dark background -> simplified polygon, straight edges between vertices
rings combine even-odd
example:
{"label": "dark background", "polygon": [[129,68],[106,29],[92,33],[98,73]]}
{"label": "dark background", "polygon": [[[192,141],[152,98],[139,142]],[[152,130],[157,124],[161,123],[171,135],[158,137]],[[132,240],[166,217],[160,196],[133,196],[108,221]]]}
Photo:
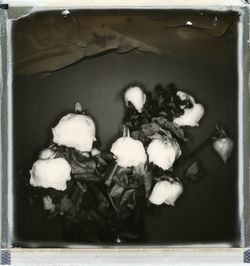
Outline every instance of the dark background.
{"label": "dark background", "polygon": [[[81,102],[83,109],[95,119],[97,127],[97,135],[104,149],[108,149],[112,141],[121,131],[121,124],[124,109],[122,100],[119,99],[119,93],[128,84],[135,81],[143,83],[148,90],[152,90],[157,84],[175,83],[180,89],[189,92],[204,105],[206,111],[199,128],[184,128],[190,140],[186,148],[190,150],[195,147],[213,132],[216,123],[223,124],[226,130],[236,143],[232,157],[225,166],[209,145],[196,156],[203,164],[206,170],[206,175],[199,183],[191,185],[184,181],[184,192],[174,207],[165,205],[158,207],[156,212],[145,214],[145,227],[149,240],[146,244],[183,244],[187,243],[200,244],[225,242],[237,246],[239,236],[237,215],[238,207],[237,182],[238,182],[237,169],[238,164],[237,151],[237,28],[237,14],[209,13],[202,10],[201,16],[217,17],[230,16],[230,22],[224,33],[219,36],[213,35],[213,27],[208,31],[198,27],[188,27],[180,23],[175,27],[168,27],[165,32],[147,32],[147,28],[140,25],[140,34],[152,39],[159,47],[163,47],[169,53],[159,54],[144,52],[136,48],[121,54],[114,51],[107,52],[84,58],[73,64],[54,71],[49,71],[44,75],[30,75],[15,68],[13,88],[14,100],[14,151],[15,173],[14,179],[15,189],[15,235],[14,246],[33,246],[46,245],[64,246],[60,220],[47,220],[44,210],[30,206],[22,192],[20,177],[28,172],[41,149],[47,146],[51,137],[51,129],[58,121],[62,115],[73,110],[75,101]],[[14,68],[18,63],[19,53],[28,53],[28,46],[20,45],[20,36],[28,35],[35,23],[39,23],[40,16],[32,16],[14,23],[13,36]],[[165,13],[166,18],[175,16],[177,22],[186,21],[189,15],[197,15],[197,11],[181,12]],[[138,15],[130,11],[129,17]],[[214,24],[214,31],[218,30]],[[58,16],[57,12],[52,16]],[[127,29],[125,24],[123,30]]]}

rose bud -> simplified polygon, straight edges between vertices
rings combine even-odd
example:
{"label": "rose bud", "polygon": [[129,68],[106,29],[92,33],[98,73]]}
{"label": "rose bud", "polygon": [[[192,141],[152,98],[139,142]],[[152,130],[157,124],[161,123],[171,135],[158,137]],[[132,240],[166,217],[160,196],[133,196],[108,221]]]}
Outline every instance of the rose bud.
{"label": "rose bud", "polygon": [[149,201],[154,204],[156,205],[160,205],[164,203],[168,205],[170,205],[174,206],[175,202],[180,195],[181,195],[183,191],[183,187],[181,183],[178,181],[174,181],[163,180],[165,181],[160,181],[156,183],[153,189],[149,198]]}
{"label": "rose bud", "polygon": [[213,142],[213,147],[216,152],[226,165],[228,159],[232,156],[231,155],[233,148],[234,144],[232,139],[228,137],[224,137],[216,139]]}
{"label": "rose bud", "polygon": [[51,197],[47,195],[48,196],[44,196],[43,199],[43,201],[44,209],[48,211],[53,212],[55,211],[55,204],[53,204]]}
{"label": "rose bud", "polygon": [[30,184],[35,187],[52,188],[62,191],[66,189],[66,182],[70,180],[71,178],[70,174],[71,170],[71,167],[67,161],[63,158],[56,158],[54,159],[46,159],[48,160],[41,159],[37,160],[33,165],[31,170],[30,171]]}
{"label": "rose bud", "polygon": [[135,108],[139,113],[141,113],[144,105],[146,101],[146,96],[142,89],[138,86],[133,86],[135,87],[129,87],[126,91],[124,97],[126,105],[127,106],[128,106],[128,102],[131,102]]}
{"label": "rose bud", "polygon": [[49,148],[44,148],[46,149],[43,149],[40,153],[38,157],[40,159],[51,159],[55,157],[56,153],[57,152]]}
{"label": "rose bud", "polygon": [[141,163],[145,163],[147,159],[147,156],[143,145],[139,140],[135,140],[130,137],[122,137],[120,138],[119,138],[112,144],[111,151],[115,157],[118,165],[122,167],[130,167],[134,166],[135,167],[137,166]]}
{"label": "rose bud", "polygon": [[175,123],[180,126],[187,126],[194,127],[199,126],[199,122],[202,117],[204,114],[204,108],[201,104],[197,103],[195,103],[195,101],[193,97],[189,95],[184,92],[180,91],[178,91],[177,94],[181,100],[190,100],[193,106],[191,108],[187,108],[183,107],[184,109],[184,114],[179,117],[177,117],[172,121]]}
{"label": "rose bud", "polygon": [[147,151],[149,158],[149,162],[152,162],[164,170],[167,170],[171,168],[174,162],[181,154],[180,146],[179,145],[174,139],[169,139],[168,141],[158,140],[160,139],[155,139],[153,140],[152,140],[147,149]]}
{"label": "rose bud", "polygon": [[54,143],[65,146],[74,148],[79,151],[83,152],[87,152],[91,151],[93,143],[96,140],[95,135],[95,125],[92,119],[88,116],[81,114],[72,114],[67,115],[62,118],[56,126],[52,129],[53,135],[53,139]]}
{"label": "rose bud", "polygon": [[100,153],[101,155],[101,151],[96,148],[93,148],[91,151],[91,155],[94,157],[99,155]]}

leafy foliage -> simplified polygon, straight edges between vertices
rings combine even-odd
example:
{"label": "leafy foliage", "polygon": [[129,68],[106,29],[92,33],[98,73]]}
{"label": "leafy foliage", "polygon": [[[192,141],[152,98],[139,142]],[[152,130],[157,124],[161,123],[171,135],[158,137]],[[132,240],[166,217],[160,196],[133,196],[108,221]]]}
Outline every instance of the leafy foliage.
{"label": "leafy foliage", "polygon": [[[67,182],[67,189],[64,191],[57,191],[51,188],[47,189],[29,187],[32,197],[49,195],[55,205],[55,211],[48,217],[52,218],[58,215],[63,215],[66,230],[68,233],[68,238],[78,238],[93,242],[106,241],[118,242],[123,241],[137,241],[142,236],[137,234],[141,227],[143,213],[147,204],[147,200],[151,193],[155,183],[159,181],[166,180],[172,182],[179,179],[175,176],[174,169],[170,169],[165,171],[155,165],[149,164],[140,164],[135,167],[129,167],[125,168],[118,165],[110,152],[103,152],[97,153],[94,157],[91,152],[85,153],[81,152],[69,147],[61,146],[52,143],[51,147],[55,152],[55,157],[62,157],[66,159],[71,167],[71,180]],[[182,116],[184,108],[191,108],[192,104],[189,99],[185,100],[181,100],[177,95],[177,89],[172,83],[166,87],[159,85],[155,87],[154,93],[146,92],[147,100],[141,113],[137,112],[131,103],[128,103],[123,124],[129,129],[132,138],[140,140],[146,148],[152,139],[157,139],[166,140],[174,138],[184,144],[187,140],[183,130],[173,122],[174,118]],[[183,174],[183,176],[192,183],[197,182],[204,174],[204,170],[200,163],[196,162],[190,164]],[[79,113],[83,111],[79,102],[76,106],[76,112]]]}

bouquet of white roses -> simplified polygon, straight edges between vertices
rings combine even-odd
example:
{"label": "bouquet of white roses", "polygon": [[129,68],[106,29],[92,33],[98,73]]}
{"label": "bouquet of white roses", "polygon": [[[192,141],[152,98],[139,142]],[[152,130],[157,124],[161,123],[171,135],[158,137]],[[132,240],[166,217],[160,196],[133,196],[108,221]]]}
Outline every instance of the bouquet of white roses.
{"label": "bouquet of white roses", "polygon": [[[29,184],[33,187],[32,192],[41,198],[45,210],[49,212],[51,217],[62,215],[65,220],[65,230],[74,231],[82,241],[110,241],[115,242],[141,240],[140,230],[144,211],[149,204],[158,205],[165,204],[173,207],[177,200],[182,194],[184,190],[181,180],[185,177],[194,182],[198,180],[204,173],[203,167],[197,162],[187,163],[192,157],[181,158],[187,141],[184,131],[184,127],[197,127],[204,113],[204,107],[190,95],[183,91],[177,89],[173,84],[164,88],[158,85],[153,92],[149,92],[140,84],[132,84],[126,88],[123,94],[124,101],[127,107],[123,124],[123,132],[114,142],[108,151],[100,151],[96,145],[96,135],[95,124],[92,118],[83,113],[80,103],[75,104],[75,112],[65,115],[52,130],[53,140],[49,147],[41,151],[30,172]],[[233,148],[233,142],[226,134],[222,127],[217,126],[216,135],[211,139],[214,149],[226,164],[230,156]],[[177,168],[184,165],[188,165],[182,175],[177,177],[175,173]]]}

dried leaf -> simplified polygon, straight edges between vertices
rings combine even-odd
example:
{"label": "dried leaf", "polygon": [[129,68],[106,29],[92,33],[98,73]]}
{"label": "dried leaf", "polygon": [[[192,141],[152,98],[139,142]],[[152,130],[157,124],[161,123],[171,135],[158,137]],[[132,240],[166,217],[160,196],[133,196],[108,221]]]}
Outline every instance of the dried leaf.
{"label": "dried leaf", "polygon": [[200,163],[196,161],[197,162],[192,163],[187,169],[185,173],[185,176],[190,183],[195,183],[199,181],[204,175],[205,173],[204,169]]}
{"label": "dried leaf", "polygon": [[84,181],[88,182],[86,181],[95,182],[100,182],[102,180],[101,177],[96,175],[89,172],[84,172],[86,173],[74,174],[73,177],[78,180]]}
{"label": "dried leaf", "polygon": [[158,118],[153,118],[153,122],[154,121],[164,128],[164,129],[168,130],[172,133],[177,137],[182,140],[186,142],[187,140],[187,138],[185,138],[184,131],[176,124],[167,120],[166,118],[162,117],[156,117]]}
{"label": "dried leaf", "polygon": [[75,212],[76,210],[75,206],[69,198],[65,197],[61,200],[60,205],[60,212],[65,213],[71,213],[71,214]]}
{"label": "dried leaf", "polygon": [[96,164],[94,159],[83,155],[79,152],[75,150],[70,148],[71,149],[67,149],[66,154],[65,156],[71,166],[71,173],[74,174],[78,174],[87,172],[92,173],[94,173],[96,168]]}
{"label": "dried leaf", "polygon": [[132,132],[131,133],[131,137],[134,139],[138,140],[140,137],[141,130],[140,132],[140,130],[136,130]]}
{"label": "dried leaf", "polygon": [[147,172],[144,176],[144,183],[145,193],[145,197],[148,198],[150,194],[152,186],[152,174],[151,172]]}
{"label": "dried leaf", "polygon": [[133,168],[134,172],[137,176],[144,176],[146,172],[145,169],[145,164],[144,163],[140,163],[135,167]]}
{"label": "dried leaf", "polygon": [[145,135],[149,137],[150,136],[154,135],[156,133],[160,132],[161,127],[156,123],[152,122],[153,123],[150,123],[142,125],[142,130]]}
{"label": "dried leaf", "polygon": [[134,202],[134,198],[133,195],[135,192],[135,190],[133,189],[129,189],[131,190],[126,190],[123,195],[120,201],[120,206],[123,206],[121,205],[128,203],[126,202],[130,201]]}
{"label": "dried leaf", "polygon": [[115,198],[119,198],[122,194],[124,190],[124,188],[116,184],[112,187],[112,188],[109,194],[110,194],[111,197]]}
{"label": "dried leaf", "polygon": [[92,222],[96,224],[96,226],[97,224],[99,228],[103,228],[105,227],[105,223],[103,219],[96,211],[92,210],[91,210],[87,212],[87,219]]}

